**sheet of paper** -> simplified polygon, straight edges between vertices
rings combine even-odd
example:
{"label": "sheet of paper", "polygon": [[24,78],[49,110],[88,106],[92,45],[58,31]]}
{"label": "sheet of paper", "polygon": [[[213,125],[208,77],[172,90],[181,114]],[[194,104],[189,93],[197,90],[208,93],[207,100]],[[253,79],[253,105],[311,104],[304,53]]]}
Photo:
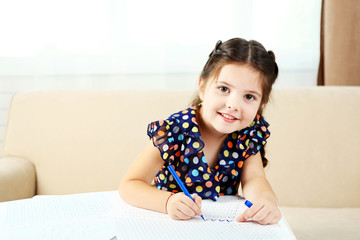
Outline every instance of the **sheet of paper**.
{"label": "sheet of paper", "polygon": [[83,219],[67,219],[59,220],[55,219],[52,221],[47,222],[30,224],[10,225],[3,227],[0,226],[0,239],[13,240],[23,239],[30,240],[48,239],[65,240],[102,240],[100,239],[108,240],[115,236],[118,228],[114,219],[106,218],[85,218]]}
{"label": "sheet of paper", "polygon": [[288,230],[282,219],[278,224],[264,226],[252,222],[240,223],[233,220],[248,208],[244,204],[245,200],[234,196],[221,196],[218,201],[206,200],[202,200],[202,210],[205,221],[199,216],[187,221],[180,221],[172,220],[168,215],[127,205],[121,198],[116,199],[116,205],[112,210],[111,214],[116,220],[119,229],[118,233],[122,236],[134,237],[137,239],[144,239],[161,238],[165,234],[168,239],[205,239],[206,236],[212,239],[216,237],[234,237],[237,239],[294,239],[293,235]]}
{"label": "sheet of paper", "polygon": [[202,209],[205,220],[214,221],[222,221],[231,222],[235,220],[237,216],[241,215],[246,209],[246,207],[244,204],[245,200],[235,196],[221,196],[216,202],[211,200],[203,200],[202,205]]}
{"label": "sheet of paper", "polygon": [[149,221],[141,218],[124,217],[116,219],[118,228],[116,235],[123,237],[119,239],[157,239],[166,236],[166,239],[172,239],[176,240],[185,239],[248,239],[269,239],[295,239],[290,234],[278,226],[264,226],[254,223],[246,223],[210,221],[205,222],[199,219],[195,219],[187,221],[182,221],[158,219],[153,219]]}
{"label": "sheet of paper", "polygon": [[89,218],[97,216],[104,216],[114,207],[114,192],[103,192],[99,193],[88,193],[68,195],[46,196],[37,196],[31,199],[27,199],[15,201],[5,202],[0,204],[0,225],[4,226],[5,225],[36,223],[41,223],[55,220],[68,219]]}
{"label": "sheet of paper", "polygon": [[115,236],[119,239],[148,239],[166,237],[166,239],[209,239],[229,237],[239,239],[294,239],[293,235],[287,229],[286,225],[282,225],[283,219],[279,224],[268,226],[263,226],[256,223],[239,223],[232,220],[247,208],[243,205],[244,200],[233,196],[220,197],[218,201],[204,200],[202,204],[202,209],[206,222],[199,217],[184,221],[172,220],[168,215],[152,211],[134,207],[126,203],[121,199],[116,191],[107,192],[91,193],[56,196],[38,196],[31,199],[0,203],[0,239],[54,239],[54,235],[58,239],[110,239]]}

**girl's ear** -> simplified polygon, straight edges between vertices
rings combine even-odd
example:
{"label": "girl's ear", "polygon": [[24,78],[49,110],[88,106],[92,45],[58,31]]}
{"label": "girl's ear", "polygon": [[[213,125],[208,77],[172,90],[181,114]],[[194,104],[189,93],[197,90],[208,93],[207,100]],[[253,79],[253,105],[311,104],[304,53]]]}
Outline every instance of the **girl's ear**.
{"label": "girl's ear", "polygon": [[203,100],[203,99],[205,88],[205,82],[200,76],[198,84],[198,89],[199,97],[201,100],[202,102]]}

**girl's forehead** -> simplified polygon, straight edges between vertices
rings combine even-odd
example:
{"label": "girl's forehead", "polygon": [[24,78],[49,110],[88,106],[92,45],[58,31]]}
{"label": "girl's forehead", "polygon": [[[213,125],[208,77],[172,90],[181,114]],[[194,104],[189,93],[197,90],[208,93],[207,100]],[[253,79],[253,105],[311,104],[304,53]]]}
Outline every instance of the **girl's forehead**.
{"label": "girl's forehead", "polygon": [[241,75],[245,74],[252,75],[261,75],[260,71],[259,71],[252,66],[248,64],[244,63],[227,63],[229,64],[225,64],[220,70],[218,75],[220,76],[226,74]]}
{"label": "girl's forehead", "polygon": [[235,64],[227,64],[223,66],[218,75],[219,76],[214,76],[214,78],[210,79],[212,83],[225,82],[241,83],[253,84],[254,86],[261,87],[263,79],[263,77],[260,71],[259,71],[247,64],[239,64],[233,63]]}

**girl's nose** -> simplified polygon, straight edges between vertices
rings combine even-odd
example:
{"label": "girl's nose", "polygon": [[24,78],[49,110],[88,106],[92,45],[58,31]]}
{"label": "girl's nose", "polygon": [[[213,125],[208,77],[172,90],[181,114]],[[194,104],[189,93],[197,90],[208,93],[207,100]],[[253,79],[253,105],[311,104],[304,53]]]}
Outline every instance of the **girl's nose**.
{"label": "girl's nose", "polygon": [[226,104],[226,108],[233,111],[239,111],[240,109],[240,107],[239,102],[232,100],[229,99]]}

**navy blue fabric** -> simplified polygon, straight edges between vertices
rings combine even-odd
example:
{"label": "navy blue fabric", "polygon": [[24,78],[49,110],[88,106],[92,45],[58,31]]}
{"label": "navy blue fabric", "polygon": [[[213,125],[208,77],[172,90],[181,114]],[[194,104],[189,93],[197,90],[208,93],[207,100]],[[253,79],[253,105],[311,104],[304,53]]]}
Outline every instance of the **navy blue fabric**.
{"label": "navy blue fabric", "polygon": [[249,127],[232,133],[227,136],[225,140],[219,155],[218,160],[214,169],[210,169],[202,150],[204,146],[196,119],[196,112],[198,108],[192,107],[174,114],[165,120],[156,121],[149,124],[147,134],[159,150],[162,158],[166,162],[155,178],[156,188],[176,193],[181,191],[175,180],[166,167],[171,163],[181,179],[185,184],[190,193],[196,193],[203,198],[217,199],[219,195],[236,195],[240,181],[241,170],[244,162],[249,156],[254,155],[266,144],[266,140],[270,134],[268,130],[269,125],[263,117],[258,114]]}

